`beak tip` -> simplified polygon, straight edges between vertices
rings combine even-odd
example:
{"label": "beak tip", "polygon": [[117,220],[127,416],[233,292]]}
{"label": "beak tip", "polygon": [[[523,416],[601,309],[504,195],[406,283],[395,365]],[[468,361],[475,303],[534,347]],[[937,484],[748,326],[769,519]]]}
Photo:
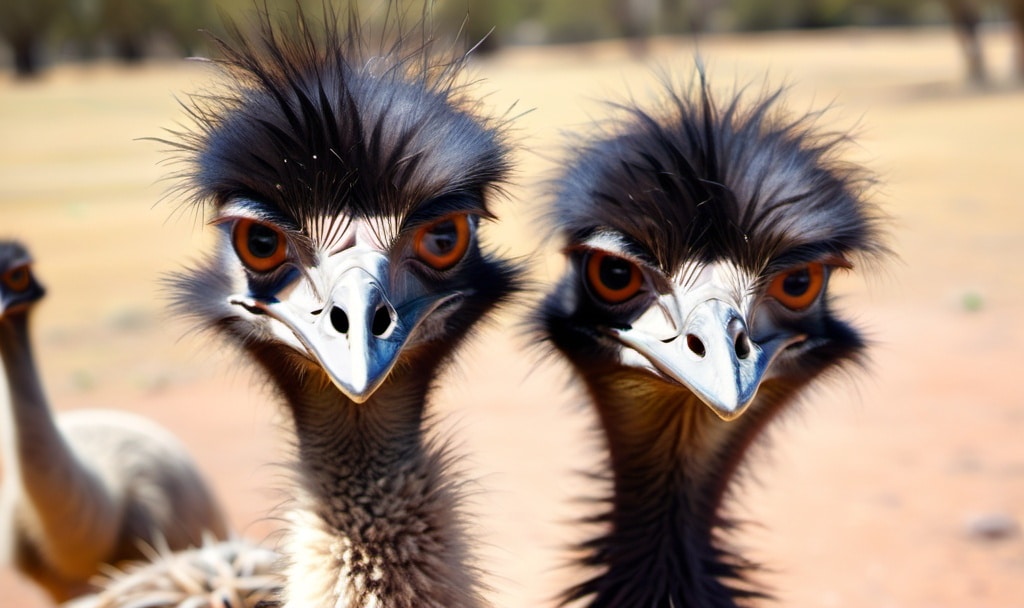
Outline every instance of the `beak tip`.
{"label": "beak tip", "polygon": [[369,400],[374,392],[370,387],[358,388],[341,384],[336,379],[332,378],[333,383],[338,390],[351,401],[357,404],[362,404]]}
{"label": "beak tip", "polygon": [[368,400],[372,393],[367,392],[365,393],[358,393],[354,392],[344,391],[346,395],[353,402],[357,404],[363,404]]}
{"label": "beak tip", "polygon": [[387,374],[385,373],[378,374],[373,377],[366,377],[357,382],[350,378],[343,378],[329,369],[325,369],[332,382],[335,386],[343,395],[356,404],[361,404],[366,402],[372,397],[383,382]]}
{"label": "beak tip", "polygon": [[712,410],[717,417],[726,422],[734,421],[743,416],[755,399],[757,391],[756,386],[745,390],[743,386],[736,386],[734,390],[708,390],[708,387],[698,388],[690,387],[695,395],[702,400],[707,407]]}
{"label": "beak tip", "polygon": [[743,416],[754,400],[756,392],[745,395],[734,395],[733,398],[724,398],[700,392],[696,393],[706,405],[722,420],[726,422],[734,421]]}
{"label": "beak tip", "polygon": [[361,404],[367,402],[374,392],[376,387],[371,385],[368,381],[356,384],[346,379],[339,378],[337,374],[331,373],[330,370],[325,370],[333,384],[343,395],[356,404]]}
{"label": "beak tip", "polygon": [[724,422],[731,422],[742,416],[747,406],[728,407],[723,404],[707,404],[714,414]]}

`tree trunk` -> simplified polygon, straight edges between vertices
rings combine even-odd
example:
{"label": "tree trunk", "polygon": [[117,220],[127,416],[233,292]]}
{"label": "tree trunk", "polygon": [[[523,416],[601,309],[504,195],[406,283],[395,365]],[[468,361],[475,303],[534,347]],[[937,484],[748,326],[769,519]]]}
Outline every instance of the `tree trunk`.
{"label": "tree trunk", "polygon": [[[954,28],[961,43],[966,58],[968,79],[972,84],[983,85],[987,79],[983,55],[977,31],[980,18],[977,5],[970,0],[946,0],[945,4],[952,20]],[[1010,0],[1017,3],[1019,0]]]}
{"label": "tree trunk", "polygon": [[13,52],[15,72],[16,76],[20,78],[29,78],[37,76],[40,68],[38,56],[36,51],[37,47],[34,37],[30,36],[21,36],[9,40]]}
{"label": "tree trunk", "polygon": [[117,58],[127,63],[137,63],[141,62],[144,56],[144,44],[142,40],[131,35],[125,35],[114,39],[114,51]]}
{"label": "tree trunk", "polygon": [[1014,68],[1018,79],[1024,81],[1024,0],[1007,0],[1007,9],[1013,23],[1013,27],[1015,35],[1014,48]]}

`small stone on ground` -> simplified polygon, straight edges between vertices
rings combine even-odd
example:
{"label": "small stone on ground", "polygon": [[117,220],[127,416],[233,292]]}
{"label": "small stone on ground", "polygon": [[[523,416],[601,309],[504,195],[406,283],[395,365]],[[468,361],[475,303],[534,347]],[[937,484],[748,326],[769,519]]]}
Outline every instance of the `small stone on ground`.
{"label": "small stone on ground", "polygon": [[973,516],[967,520],[967,532],[972,539],[981,540],[1000,540],[1016,536],[1020,530],[1018,523],[1012,516],[1004,513],[987,513]]}

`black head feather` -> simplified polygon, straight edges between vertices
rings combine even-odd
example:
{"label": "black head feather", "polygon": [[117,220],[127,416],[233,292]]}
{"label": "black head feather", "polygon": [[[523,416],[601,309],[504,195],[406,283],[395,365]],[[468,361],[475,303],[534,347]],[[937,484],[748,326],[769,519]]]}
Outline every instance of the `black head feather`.
{"label": "black head feather", "polygon": [[721,105],[710,92],[702,70],[698,82],[683,92],[666,82],[664,103],[654,112],[635,106],[615,106],[624,116],[609,131],[574,145],[579,152],[555,185],[554,224],[572,241],[607,228],[628,238],[638,254],[670,276],[685,261],[709,262],[727,258],[756,273],[783,251],[801,250],[808,259],[824,254],[872,254],[880,252],[876,213],[862,196],[872,180],[858,167],[838,159],[845,135],[816,133],[813,114],[790,120],[779,110],[781,90],[768,93],[747,108],[740,94]]}
{"label": "black head feather", "polygon": [[17,264],[26,263],[31,261],[30,255],[26,247],[18,241],[10,240],[0,240],[0,272],[7,270],[10,264]]}
{"label": "black head feather", "polygon": [[216,41],[224,57],[215,62],[227,76],[226,92],[194,96],[188,110],[194,121],[193,129],[176,133],[170,144],[181,153],[183,188],[193,202],[220,205],[236,197],[257,200],[299,226],[322,216],[387,217],[398,224],[424,202],[449,197],[470,197],[479,207],[476,211],[487,216],[486,197],[503,181],[509,168],[500,124],[482,118],[458,81],[465,59],[434,51],[430,40],[416,40],[398,31],[389,42],[383,33],[376,42],[360,28],[358,15],[351,11],[344,26],[330,9],[323,28],[300,14],[297,27],[290,31],[272,24],[267,13],[259,13],[255,35],[246,35],[229,22],[229,39]]}

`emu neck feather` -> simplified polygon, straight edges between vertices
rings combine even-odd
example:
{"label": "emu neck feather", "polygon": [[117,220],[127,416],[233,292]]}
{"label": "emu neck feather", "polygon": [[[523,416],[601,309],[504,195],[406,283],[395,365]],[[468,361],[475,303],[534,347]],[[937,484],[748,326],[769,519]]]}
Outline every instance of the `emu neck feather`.
{"label": "emu neck feather", "polygon": [[117,541],[119,519],[115,511],[115,504],[98,478],[82,465],[61,434],[54,421],[35,368],[28,332],[27,314],[17,314],[0,321],[0,352],[5,368],[10,401],[4,415],[4,484],[14,484],[7,491],[11,493],[18,484],[23,489],[28,507],[19,509],[14,515],[22,521],[25,533],[60,573],[71,578],[84,578],[94,573],[98,560],[107,555]]}
{"label": "emu neck feather", "polygon": [[742,577],[749,565],[718,546],[717,531],[726,525],[718,513],[722,495],[745,445],[734,450],[754,428],[742,420],[729,423],[719,420],[701,401],[676,387],[652,382],[638,371],[623,371],[587,374],[587,383],[595,400],[610,452],[613,488],[609,511],[601,518],[611,526],[608,533],[587,543],[586,565],[605,569],[602,573],[570,590],[565,599],[589,598],[589,606],[647,607],[651,606],[696,607],[735,607],[736,599],[753,595]]}
{"label": "emu neck feather", "polygon": [[[392,379],[364,404],[350,402],[320,374],[309,374],[302,385],[285,388],[298,436],[300,488],[286,550],[290,560],[285,597],[287,606],[389,607],[400,608],[429,607],[474,607],[483,605],[476,569],[470,564],[464,540],[468,536],[458,516],[458,485],[447,479],[449,459],[443,448],[426,443],[423,436],[423,411],[427,384]],[[409,372],[404,376],[430,377]]]}

